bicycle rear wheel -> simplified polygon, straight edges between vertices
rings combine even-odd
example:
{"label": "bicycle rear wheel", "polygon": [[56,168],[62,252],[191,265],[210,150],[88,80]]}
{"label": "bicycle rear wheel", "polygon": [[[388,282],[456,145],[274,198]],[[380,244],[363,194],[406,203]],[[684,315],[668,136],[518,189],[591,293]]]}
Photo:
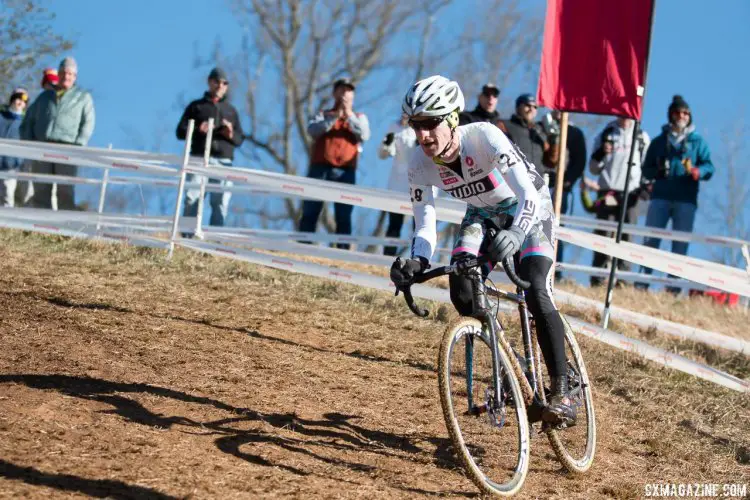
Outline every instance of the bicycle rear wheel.
{"label": "bicycle rear wheel", "polygon": [[[530,448],[528,420],[521,390],[505,352],[498,345],[500,381],[494,380],[492,352],[488,333],[483,332],[481,321],[463,316],[449,325],[442,339],[438,362],[438,373],[441,403],[447,427],[455,449],[472,481],[485,493],[507,496],[515,494],[522,486],[528,470]],[[494,388],[496,383],[500,383],[501,395],[499,402],[494,399]]]}
{"label": "bicycle rear wheel", "polygon": [[[591,385],[580,349],[567,320],[563,317],[565,328],[566,355],[568,363],[569,390],[570,398],[577,411],[577,421],[575,426],[563,429],[545,428],[550,443],[556,455],[564,467],[569,471],[575,473],[582,473],[587,471],[593,463],[596,445],[596,427]],[[542,398],[546,401],[546,394],[543,386],[550,387],[550,379],[545,367],[542,371],[540,363],[540,370],[542,374],[539,379],[542,386],[539,391]]]}

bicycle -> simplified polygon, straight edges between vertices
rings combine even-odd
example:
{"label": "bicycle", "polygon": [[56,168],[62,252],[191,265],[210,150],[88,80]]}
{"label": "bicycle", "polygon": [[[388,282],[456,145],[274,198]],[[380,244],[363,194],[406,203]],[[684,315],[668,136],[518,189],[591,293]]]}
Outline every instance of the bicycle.
{"label": "bicycle", "polygon": [[[531,337],[531,317],[526,304],[524,291],[531,285],[517,276],[508,258],[502,262],[506,274],[517,287],[515,294],[487,286],[477,269],[490,260],[485,256],[464,259],[417,275],[412,283],[420,283],[449,274],[462,274],[471,278],[475,310],[475,317],[460,317],[448,326],[442,338],[438,361],[438,375],[441,405],[451,440],[471,480],[485,493],[509,497],[520,490],[528,471],[530,452],[530,427],[541,421],[541,432],[545,432],[556,455],[564,467],[572,473],[582,473],[589,469],[593,461],[596,441],[596,428],[590,381],[579,348],[568,323],[564,320],[569,382],[569,398],[578,408],[577,425],[567,428],[555,427],[543,421],[541,416],[549,394],[549,377],[540,362],[540,347]],[[487,292],[494,297],[517,304],[520,317],[524,357],[520,356],[506,338],[504,330],[495,313],[486,298]],[[416,306],[409,287],[397,287],[396,295],[401,290],[413,314],[425,318],[429,312]],[[465,399],[466,411],[460,413],[461,399]]]}

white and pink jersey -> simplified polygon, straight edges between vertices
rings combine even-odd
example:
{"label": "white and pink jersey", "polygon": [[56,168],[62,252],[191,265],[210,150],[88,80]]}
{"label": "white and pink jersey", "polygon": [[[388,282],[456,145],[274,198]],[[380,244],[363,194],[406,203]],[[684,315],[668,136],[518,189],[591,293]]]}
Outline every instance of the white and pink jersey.
{"label": "white and pink jersey", "polygon": [[514,216],[513,223],[527,234],[536,223],[551,216],[551,201],[544,181],[535,168],[499,128],[492,124],[481,122],[458,127],[460,168],[456,170],[444,165],[437,164],[418,147],[412,151],[408,172],[411,198],[416,225],[412,249],[412,255],[430,259],[434,251],[437,238],[434,199],[438,188],[476,208],[495,213],[504,212]]}

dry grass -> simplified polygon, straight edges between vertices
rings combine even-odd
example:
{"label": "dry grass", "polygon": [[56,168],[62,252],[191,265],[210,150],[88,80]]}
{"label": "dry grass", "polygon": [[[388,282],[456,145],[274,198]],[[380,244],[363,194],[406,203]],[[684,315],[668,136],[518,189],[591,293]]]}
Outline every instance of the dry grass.
{"label": "dry grass", "polygon": [[[197,498],[410,498],[428,496],[473,496],[475,490],[456,467],[439,407],[434,366],[444,323],[414,318],[398,296],[183,251],[168,263],[158,251],[0,231],[0,295],[0,497],[40,498],[83,495],[112,497]],[[748,482],[750,447],[750,398],[649,363],[586,339],[580,341],[593,380],[599,432],[598,451],[593,469],[580,479],[562,473],[544,438],[532,440],[532,461],[523,498],[641,498],[646,482]],[[432,303],[433,319],[449,319],[453,313]],[[747,361],[739,360],[738,370],[747,370]]]}

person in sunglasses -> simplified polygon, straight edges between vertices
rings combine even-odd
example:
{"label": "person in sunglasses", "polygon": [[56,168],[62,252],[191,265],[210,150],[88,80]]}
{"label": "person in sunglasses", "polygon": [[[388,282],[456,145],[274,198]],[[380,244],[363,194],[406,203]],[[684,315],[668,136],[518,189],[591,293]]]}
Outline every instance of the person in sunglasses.
{"label": "person in sunglasses", "polygon": [[497,86],[492,83],[486,83],[482,88],[482,90],[478,97],[478,103],[474,110],[470,112],[466,111],[459,113],[459,125],[464,125],[469,123],[482,122],[486,122],[497,123],[500,119],[500,115],[496,108],[500,91]]}
{"label": "person in sunglasses", "polygon": [[541,175],[553,176],[552,170],[544,166],[543,158],[545,152],[549,147],[548,138],[541,124],[535,121],[538,109],[536,98],[531,94],[522,94],[515,101],[515,112],[510,119],[501,121],[497,124],[505,133],[520,149],[524,153],[531,163],[535,165]]}
{"label": "person in sunglasses", "polygon": [[[396,285],[407,285],[418,274],[427,269],[437,244],[435,202],[438,187],[468,205],[453,248],[452,261],[488,252],[494,263],[519,253],[517,268],[521,277],[531,283],[526,298],[536,323],[539,342],[550,375],[554,377],[550,404],[543,414],[545,420],[554,424],[574,424],[577,415],[567,395],[568,385],[563,322],[552,298],[551,279],[555,235],[553,208],[546,184],[534,166],[497,126],[484,122],[458,126],[458,113],[464,109],[464,97],[457,83],[437,75],[416,82],[405,95],[402,108],[415,132],[419,147],[413,149],[409,159],[408,175],[415,222],[415,229],[410,258],[393,264],[390,277]],[[471,316],[474,312],[470,278],[450,275],[450,299],[460,315]],[[484,239],[487,226],[496,228],[495,238]],[[491,266],[482,269],[483,278],[489,274]]]}

